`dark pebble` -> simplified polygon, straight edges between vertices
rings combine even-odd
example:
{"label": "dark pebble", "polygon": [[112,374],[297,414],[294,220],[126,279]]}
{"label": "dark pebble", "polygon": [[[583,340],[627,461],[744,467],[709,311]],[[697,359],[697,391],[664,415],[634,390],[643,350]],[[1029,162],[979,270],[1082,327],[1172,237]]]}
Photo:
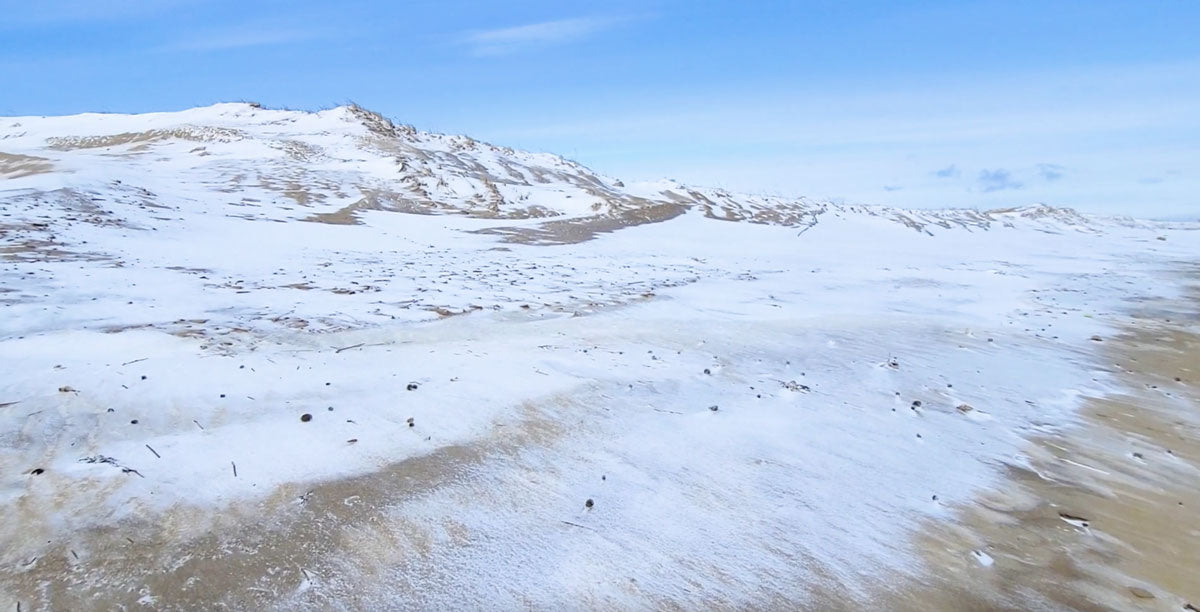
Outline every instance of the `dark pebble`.
{"label": "dark pebble", "polygon": [[408,383],[406,389],[409,391],[413,391],[418,389],[418,384],[416,383]]}
{"label": "dark pebble", "polygon": [[332,411],[335,409],[331,406],[327,408],[328,411]]}
{"label": "dark pebble", "polygon": [[304,413],[306,414],[302,414],[300,418],[301,422],[308,422],[312,420],[312,415],[308,413]]}
{"label": "dark pebble", "polygon": [[147,376],[146,375],[142,375],[141,378],[141,380],[146,380],[147,378]]}
{"label": "dark pebble", "polygon": [[594,505],[594,501],[590,498],[586,500],[585,505],[586,508],[591,509]]}
{"label": "dark pebble", "polygon": [[136,419],[134,419],[130,421],[130,423],[135,425],[138,424],[139,421]]}
{"label": "dark pebble", "polygon": [[707,375],[711,375],[711,370],[707,368],[706,367],[703,371],[703,373]]}
{"label": "dark pebble", "polygon": [[715,412],[719,410],[719,408],[717,405],[713,405],[709,407],[709,410]]}
{"label": "dark pebble", "polygon": [[45,470],[42,468],[34,468],[30,473],[30,474],[35,475],[39,475],[43,474]]}

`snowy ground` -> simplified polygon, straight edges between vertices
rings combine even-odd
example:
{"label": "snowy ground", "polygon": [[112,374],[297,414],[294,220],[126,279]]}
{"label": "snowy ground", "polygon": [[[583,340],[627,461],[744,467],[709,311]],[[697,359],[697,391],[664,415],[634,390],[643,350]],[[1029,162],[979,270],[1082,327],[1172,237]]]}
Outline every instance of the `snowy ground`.
{"label": "snowy ground", "polygon": [[[426,215],[373,204],[354,208],[350,224],[304,221],[365,200],[343,184],[308,202],[258,186],[224,192],[227,167],[179,164],[195,141],[136,139],[53,154],[42,131],[13,129],[0,143],[12,177],[0,183],[0,430],[0,596],[53,598],[56,581],[112,600],[172,606],[187,589],[195,542],[221,525],[215,550],[279,546],[277,539],[303,536],[303,512],[337,517],[313,544],[276,565],[252,567],[226,601],[289,606],[517,608],[756,606],[802,601],[819,584],[853,593],[873,577],[919,569],[911,536],[918,525],[996,483],[1005,465],[1023,465],[1027,438],[1071,424],[1079,395],[1101,393],[1107,384],[1093,348],[1123,321],[1132,299],[1179,295],[1182,286],[1165,271],[1200,259],[1198,228],[1082,218],[1049,209],[997,214],[985,228],[976,212],[940,217],[873,209],[810,208],[780,225],[714,220],[760,216],[772,202],[749,199],[747,215],[718,214],[694,192],[667,184],[629,188],[615,213],[653,201],[679,203],[682,213],[569,244],[529,244],[480,229],[538,227],[513,208],[481,214],[468,197],[428,196],[467,215]],[[488,149],[492,165],[532,178],[524,163],[554,167],[574,178],[532,184],[528,201],[576,220],[596,210],[562,203],[584,183],[592,197],[620,188],[555,159]],[[179,580],[161,583],[105,564],[111,554],[88,535],[124,528],[144,535],[157,520],[172,527],[157,572]],[[89,118],[41,119],[58,132],[90,137],[174,126],[168,116],[89,133]],[[337,108],[320,115],[270,115],[279,124],[327,140],[346,119]],[[312,491],[345,493],[339,512],[304,510]],[[339,150],[340,162],[367,173],[378,161]],[[239,155],[259,155],[260,140],[236,140]],[[323,155],[311,154],[279,168],[311,169]],[[252,126],[229,119],[218,128],[253,133]],[[248,529],[278,537],[247,545]],[[66,560],[68,575],[47,570]]]}

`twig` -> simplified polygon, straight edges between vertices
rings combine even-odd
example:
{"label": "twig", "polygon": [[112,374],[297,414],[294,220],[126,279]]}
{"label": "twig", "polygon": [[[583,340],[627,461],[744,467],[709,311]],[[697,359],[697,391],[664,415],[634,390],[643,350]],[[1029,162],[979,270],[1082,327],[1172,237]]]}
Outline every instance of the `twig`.
{"label": "twig", "polygon": [[161,457],[150,445],[146,444],[146,448],[150,450],[156,457],[161,459]]}
{"label": "twig", "polygon": [[669,410],[654,408],[653,409],[653,410],[658,412],[674,414],[680,415],[684,414],[681,412],[673,411]]}
{"label": "twig", "polygon": [[234,478],[235,477],[237,477],[237,469],[236,464],[232,460],[231,463]]}
{"label": "twig", "polygon": [[136,359],[131,361],[122,363],[121,365],[124,366],[143,361],[147,360],[149,358],[139,358],[141,359]]}
{"label": "twig", "polygon": [[[376,346],[385,346],[390,343],[361,343],[354,345],[335,349],[335,353],[339,353],[345,350],[348,350],[356,348]],[[407,342],[401,343],[406,344]]]}
{"label": "twig", "polygon": [[561,520],[562,523],[580,528],[586,529],[595,532],[595,529],[587,526],[575,523],[569,521]]}
{"label": "twig", "polygon": [[204,430],[204,428],[203,426],[199,424],[197,420],[193,419],[193,422],[199,429]]}

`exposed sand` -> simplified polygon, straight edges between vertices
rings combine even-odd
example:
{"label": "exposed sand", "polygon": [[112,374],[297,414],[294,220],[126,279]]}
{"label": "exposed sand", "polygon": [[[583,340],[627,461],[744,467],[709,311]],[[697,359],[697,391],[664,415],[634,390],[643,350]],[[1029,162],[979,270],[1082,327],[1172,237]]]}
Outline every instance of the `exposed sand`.
{"label": "exposed sand", "polygon": [[884,598],[889,609],[933,610],[1056,609],[1105,610],[1193,610],[1200,606],[1200,338],[1196,312],[1200,300],[1171,304],[1149,302],[1120,336],[1098,345],[1124,389],[1107,397],[1090,398],[1076,425],[1034,436],[1029,449],[1030,467],[1008,466],[1009,484],[957,509],[957,522],[930,524],[922,538],[929,568],[925,578],[896,585]]}
{"label": "exposed sand", "polygon": [[656,204],[629,211],[573,219],[549,221],[536,226],[526,227],[504,227],[479,230],[477,233],[503,235],[506,242],[536,245],[557,245],[574,244],[590,240],[601,234],[609,233],[625,228],[670,220],[686,212],[687,206],[672,204]]}
{"label": "exposed sand", "polygon": [[48,159],[40,157],[0,152],[0,178],[12,179],[50,172],[54,169],[54,165]]}

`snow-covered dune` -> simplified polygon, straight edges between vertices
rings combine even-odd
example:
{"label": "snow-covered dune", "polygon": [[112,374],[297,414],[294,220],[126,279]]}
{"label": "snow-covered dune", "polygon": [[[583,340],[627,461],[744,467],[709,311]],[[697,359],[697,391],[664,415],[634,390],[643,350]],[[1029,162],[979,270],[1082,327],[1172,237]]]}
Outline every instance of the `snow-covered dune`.
{"label": "snow-covered dune", "polygon": [[[1070,426],[1079,395],[1102,393],[1108,383],[1094,348],[1124,322],[1131,299],[1180,295],[1179,269],[1200,259],[1200,226],[1099,218],[1045,206],[994,211],[912,211],[734,194],[668,182],[628,185],[553,155],[527,153],[398,125],[355,106],[310,113],[223,104],[174,113],[0,118],[0,509],[0,596],[73,609],[72,602],[179,605],[198,592],[238,607],[549,607],[756,606],[803,601],[817,582],[853,590],[879,572],[916,572],[912,532],[995,482],[1006,465],[1022,465],[1025,441],[1036,432]],[[243,568],[215,583],[189,584],[219,558]],[[113,554],[127,540],[162,545],[155,555]]]}

